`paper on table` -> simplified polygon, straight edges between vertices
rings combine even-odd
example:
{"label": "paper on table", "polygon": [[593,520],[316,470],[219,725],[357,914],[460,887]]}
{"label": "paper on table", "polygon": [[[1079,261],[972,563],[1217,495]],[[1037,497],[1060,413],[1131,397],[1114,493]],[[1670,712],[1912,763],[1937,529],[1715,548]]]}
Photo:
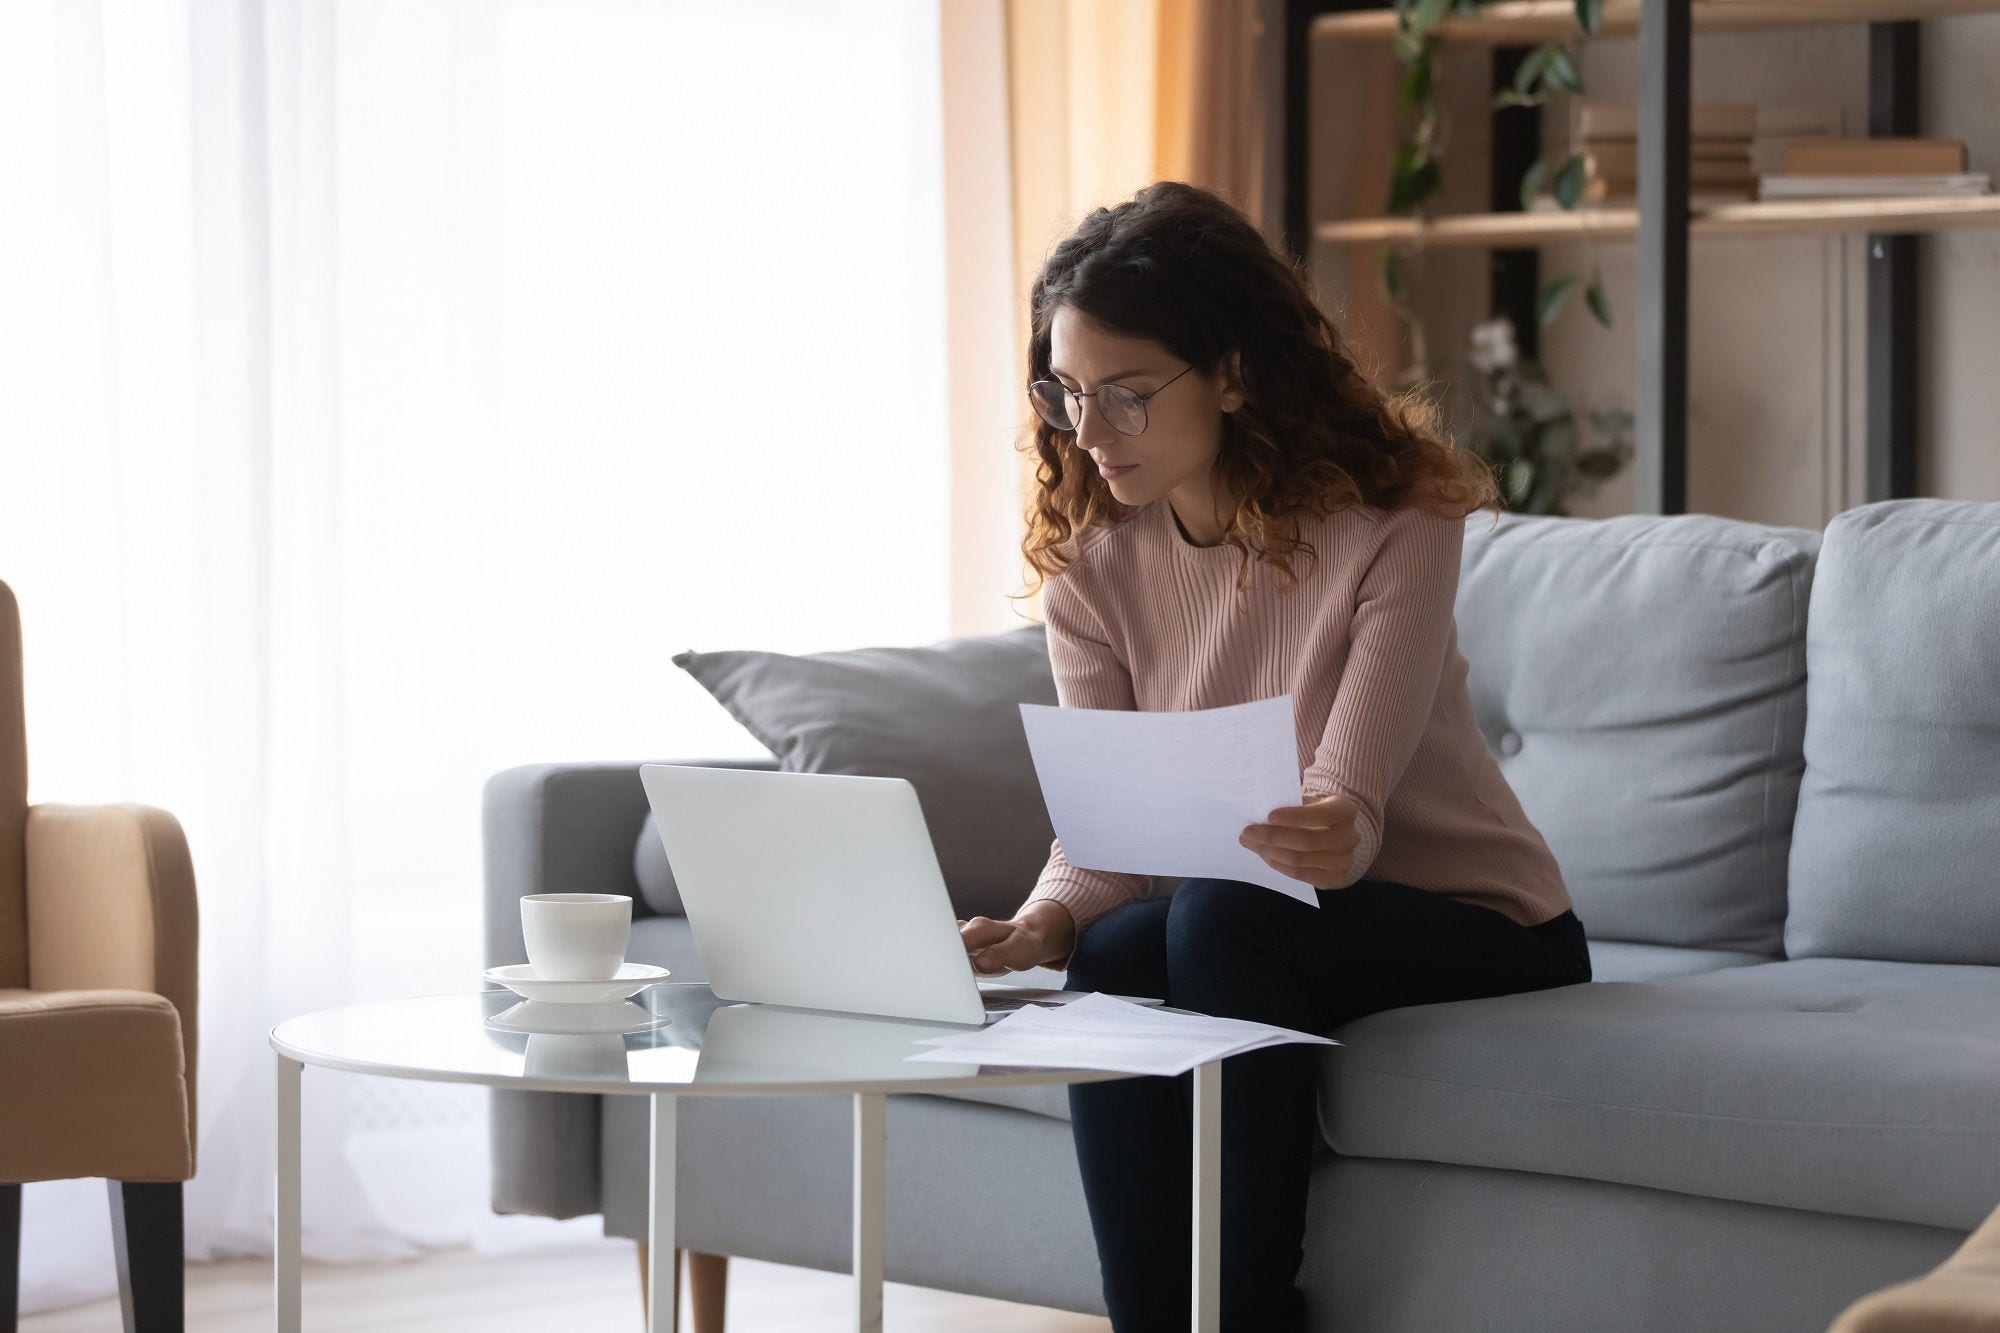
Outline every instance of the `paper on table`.
{"label": "paper on table", "polygon": [[1231,879],[1259,884],[1318,907],[1314,886],[1279,872],[1238,840],[1246,825],[1264,822],[1272,809],[1303,803],[1292,697],[1288,694],[1244,704],[1184,711],[1142,711],[1019,704],[1031,756],[1065,861],[1079,868],[1138,874]]}
{"label": "paper on table", "polygon": [[1027,1006],[980,1030],[943,1037],[918,1039],[915,1043],[933,1048],[906,1056],[906,1060],[968,1062],[993,1065],[1111,1069],[1136,1074],[1178,1074],[1212,1060],[1286,1042],[1333,1045],[1343,1044],[1333,1039],[1266,1024],[1196,1014],[1167,1014],[1094,992],[1061,1007]]}

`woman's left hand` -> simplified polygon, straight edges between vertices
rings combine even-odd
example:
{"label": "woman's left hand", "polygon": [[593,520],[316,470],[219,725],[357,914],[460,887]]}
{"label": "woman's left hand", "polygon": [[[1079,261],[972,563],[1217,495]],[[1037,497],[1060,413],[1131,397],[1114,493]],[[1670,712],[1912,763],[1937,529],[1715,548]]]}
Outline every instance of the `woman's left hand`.
{"label": "woman's left hand", "polygon": [[1355,827],[1356,806],[1350,798],[1338,792],[1311,799],[1300,805],[1275,808],[1264,823],[1247,825],[1238,842],[1256,852],[1269,866],[1285,875],[1324,888],[1345,877],[1359,839]]}

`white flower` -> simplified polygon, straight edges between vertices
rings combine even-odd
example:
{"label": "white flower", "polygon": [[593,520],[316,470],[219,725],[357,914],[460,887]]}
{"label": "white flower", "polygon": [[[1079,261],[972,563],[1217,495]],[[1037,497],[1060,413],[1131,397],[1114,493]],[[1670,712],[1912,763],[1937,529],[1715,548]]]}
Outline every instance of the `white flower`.
{"label": "white flower", "polygon": [[1496,318],[1476,324],[1471,331],[1472,352],[1470,358],[1471,364],[1484,375],[1514,366],[1517,354],[1512,323],[1505,318]]}

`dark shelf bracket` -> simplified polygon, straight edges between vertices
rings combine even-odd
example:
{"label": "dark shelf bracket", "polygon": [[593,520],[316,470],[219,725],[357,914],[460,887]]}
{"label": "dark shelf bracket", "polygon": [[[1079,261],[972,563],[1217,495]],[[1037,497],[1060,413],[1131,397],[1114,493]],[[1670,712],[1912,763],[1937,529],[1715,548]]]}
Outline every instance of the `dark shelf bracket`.
{"label": "dark shelf bracket", "polygon": [[[1866,237],[1867,304],[1865,501],[1869,502],[1917,495],[1917,362],[1918,234],[1870,233]],[[1919,134],[1919,22],[1908,20],[1869,23],[1869,134],[1873,137]]]}
{"label": "dark shelf bracket", "polygon": [[1637,197],[1639,202],[1636,264],[1634,460],[1634,512],[1672,515],[1687,512],[1687,478],[1689,193],[1689,73],[1691,21],[1690,0],[1666,0],[1641,6],[1638,51]]}
{"label": "dark shelf bracket", "polygon": [[[1540,282],[1540,249],[1532,247],[1493,250],[1490,262],[1490,308],[1493,316],[1509,320],[1515,328],[1518,353],[1525,359],[1539,358],[1539,328],[1536,311]],[[1494,212],[1520,211],[1520,179],[1542,152],[1540,107],[1510,106],[1493,112],[1490,190],[1490,207]],[[1491,88],[1495,94],[1512,87],[1516,70],[1532,47],[1502,46],[1493,50]]]}

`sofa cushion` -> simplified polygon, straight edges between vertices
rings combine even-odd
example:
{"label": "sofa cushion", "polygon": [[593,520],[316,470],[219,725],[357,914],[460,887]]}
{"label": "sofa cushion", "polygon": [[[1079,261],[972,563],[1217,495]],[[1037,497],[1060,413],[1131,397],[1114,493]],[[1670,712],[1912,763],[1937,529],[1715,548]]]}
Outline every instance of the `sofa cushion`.
{"label": "sofa cushion", "polygon": [[1790,863],[1792,903],[1784,938],[1789,956],[1842,956],[1926,962],[2000,964],[2000,504],[1918,499],[1868,504],[1837,515],[1828,525],[1807,630],[1809,684],[1804,772]]}
{"label": "sofa cushion", "polygon": [[1591,520],[1482,513],[1468,517],[1456,611],[1476,717],[1522,807],[1549,843],[1591,937],[1778,955],[1783,931],[1789,840],[1803,757],[1806,615],[1819,533],[1702,515],[1633,515]]}
{"label": "sofa cushion", "polygon": [[[1640,980],[1768,962],[1764,955],[1594,940],[1590,944],[1594,981]],[[984,1102],[1066,1119],[1070,1116],[1065,1086],[979,1089],[929,1095]],[[1047,969],[1031,969],[1008,974],[1007,984],[1062,988],[1066,978],[1064,972]]]}
{"label": "sofa cushion", "polygon": [[1527,993],[1385,1011],[1345,1024],[1333,1034],[1346,1044],[1323,1057],[1320,1112],[1325,1141],[1340,1154],[1431,1161],[1574,1176],[1801,1209],[1968,1230],[1991,1212],[2000,1188],[2000,968],[1833,959],[1765,962],[1652,982],[1595,982]]}
{"label": "sofa cushion", "polygon": [[1058,703],[1042,624],[997,633],[949,639],[925,647],[877,647],[796,655],[759,651],[682,652],[673,657],[778,758],[783,771],[902,777],[913,783],[956,914],[1010,917],[1019,909],[1047,861],[1054,834],[1026,741],[1019,703]]}
{"label": "sofa cushion", "polygon": [[1593,982],[1648,981],[1770,961],[1765,955],[1733,951],[1696,949],[1673,946],[1591,939],[1589,943]]}
{"label": "sofa cushion", "polygon": [[[684,906],[658,831],[655,814],[648,807],[633,854],[633,875],[642,898],[653,915],[684,917]],[[684,765],[746,769],[776,770],[779,766],[771,756],[751,758],[678,758],[666,762]]]}

